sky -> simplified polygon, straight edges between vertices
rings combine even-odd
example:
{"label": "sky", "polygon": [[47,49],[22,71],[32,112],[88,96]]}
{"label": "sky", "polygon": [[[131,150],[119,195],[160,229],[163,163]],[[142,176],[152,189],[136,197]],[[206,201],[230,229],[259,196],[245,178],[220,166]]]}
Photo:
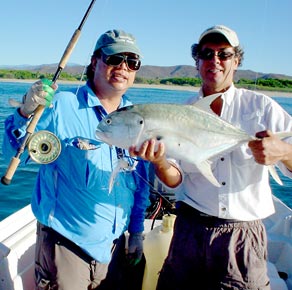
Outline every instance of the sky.
{"label": "sky", "polygon": [[[263,73],[276,73],[292,76],[292,0],[286,0],[193,0],[97,0],[82,29],[80,37],[72,53],[68,62],[85,66],[89,63],[97,38],[106,31],[112,29],[121,29],[134,35],[143,54],[142,65],[168,66],[183,65],[194,65],[190,50],[191,45],[197,42],[201,33],[206,29],[217,24],[222,24],[228,26],[237,32],[241,45],[245,51],[243,64],[239,69],[250,70]],[[0,65],[36,65],[58,63],[62,56],[74,32],[78,28],[91,0],[2,0],[0,14],[1,45],[0,50]]]}

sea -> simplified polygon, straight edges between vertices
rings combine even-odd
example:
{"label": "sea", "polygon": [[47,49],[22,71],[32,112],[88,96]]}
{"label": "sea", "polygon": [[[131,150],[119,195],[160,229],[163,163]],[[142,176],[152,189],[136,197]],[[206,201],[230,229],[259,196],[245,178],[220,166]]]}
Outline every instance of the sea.
{"label": "sea", "polygon": [[[39,165],[37,164],[30,164],[29,166],[23,167],[18,167],[14,175],[10,185],[6,185],[0,184],[0,221],[22,208],[30,203],[31,195],[35,181]],[[154,88],[141,88],[133,87],[128,90],[127,94],[133,103],[182,103],[192,96],[198,93],[194,91],[182,90],[173,90]],[[10,106],[8,100],[12,98],[21,102],[22,97],[32,84],[28,82],[0,82],[0,143],[2,144],[3,139],[4,123],[7,116],[13,113],[14,108]],[[279,171],[279,175],[284,184],[282,186],[278,184],[271,178],[270,182],[274,195],[281,199],[286,205],[292,208],[292,181],[284,176]],[[285,97],[284,92],[283,95],[272,97],[292,115],[292,98]],[[8,165],[4,163],[2,149],[0,155],[0,177],[5,175]],[[58,90],[65,90],[79,87],[78,84],[59,84]]]}

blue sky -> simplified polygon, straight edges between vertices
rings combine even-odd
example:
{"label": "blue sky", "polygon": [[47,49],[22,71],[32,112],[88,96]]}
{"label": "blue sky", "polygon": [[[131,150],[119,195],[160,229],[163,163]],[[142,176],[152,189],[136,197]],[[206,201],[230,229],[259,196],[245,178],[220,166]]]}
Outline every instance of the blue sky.
{"label": "blue sky", "polygon": [[[76,63],[86,66],[89,62],[91,54],[98,36],[107,30],[115,28],[122,29],[135,35],[143,55],[142,64],[147,65],[169,66],[176,65],[194,65],[190,52],[191,45],[198,40],[200,34],[207,28],[216,24],[223,24],[235,29],[246,54],[241,69],[249,69],[257,72],[286,74],[292,76],[292,0],[211,0],[207,1],[190,0],[97,0],[82,30],[81,36],[69,60],[70,63]],[[1,2],[0,19],[1,43],[0,65],[17,65],[28,64],[32,65],[58,63],[72,35],[79,25],[91,1],[87,0],[9,0]]]}

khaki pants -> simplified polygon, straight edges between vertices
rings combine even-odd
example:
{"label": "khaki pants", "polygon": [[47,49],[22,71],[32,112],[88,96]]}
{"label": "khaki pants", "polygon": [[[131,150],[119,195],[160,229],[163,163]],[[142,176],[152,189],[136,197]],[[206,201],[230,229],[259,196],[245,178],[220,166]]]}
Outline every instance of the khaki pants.
{"label": "khaki pants", "polygon": [[270,286],[269,279],[267,275],[267,241],[266,232],[263,224],[260,220],[248,222],[243,222],[231,220],[223,220],[218,218],[205,215],[183,203],[179,203],[177,211],[177,217],[175,223],[173,236],[168,255],[165,261],[158,281],[157,290],[176,290],[203,289],[198,285],[204,285],[203,290],[237,290],[241,289],[250,290],[269,290]]}
{"label": "khaki pants", "polygon": [[35,261],[35,278],[36,290],[92,290],[98,287],[107,274],[108,264],[101,264],[94,260],[80,249],[77,245],[62,236],[50,228],[37,223],[37,230],[36,254]]}

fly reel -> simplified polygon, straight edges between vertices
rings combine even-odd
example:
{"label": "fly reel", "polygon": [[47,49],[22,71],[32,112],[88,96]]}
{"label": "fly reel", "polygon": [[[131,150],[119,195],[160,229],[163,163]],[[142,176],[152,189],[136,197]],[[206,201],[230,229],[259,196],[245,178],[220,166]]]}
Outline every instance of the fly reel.
{"label": "fly reel", "polygon": [[38,163],[43,164],[47,164],[52,162],[57,159],[60,154],[61,150],[61,144],[59,140],[54,134],[50,132],[45,130],[41,130],[33,134],[30,138],[28,142],[28,151],[31,158],[33,160]]}

